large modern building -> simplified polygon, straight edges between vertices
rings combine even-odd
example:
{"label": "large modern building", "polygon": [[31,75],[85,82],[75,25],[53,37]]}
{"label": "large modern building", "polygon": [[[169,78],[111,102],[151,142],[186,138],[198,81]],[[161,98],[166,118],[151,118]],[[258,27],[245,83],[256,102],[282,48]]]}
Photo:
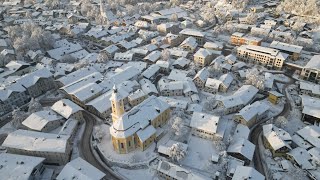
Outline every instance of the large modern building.
{"label": "large modern building", "polygon": [[169,105],[156,97],[152,96],[147,99],[127,112],[125,112],[124,107],[123,99],[119,93],[116,87],[114,87],[112,96],[110,98],[112,106],[112,114],[113,124],[110,128],[110,133],[112,137],[112,142],[114,149],[117,153],[124,154],[139,148],[143,151],[149,147],[153,143],[156,138],[156,128],[166,124],[170,116],[170,109]]}
{"label": "large modern building", "polygon": [[320,55],[316,55],[311,58],[311,59],[305,66],[302,70],[300,77],[301,79],[316,83],[320,83]]}
{"label": "large modern building", "polygon": [[267,68],[274,69],[281,69],[285,61],[288,57],[288,54],[280,52],[279,50],[274,49],[266,47],[250,45],[242,45],[244,46],[240,46],[237,50],[237,55],[239,59],[244,61],[246,62],[250,62],[255,63],[266,66]]}

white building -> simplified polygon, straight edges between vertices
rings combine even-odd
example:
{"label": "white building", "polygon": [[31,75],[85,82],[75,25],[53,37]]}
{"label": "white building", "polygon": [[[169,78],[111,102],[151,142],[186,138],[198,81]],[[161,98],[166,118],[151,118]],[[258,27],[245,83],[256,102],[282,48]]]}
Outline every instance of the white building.
{"label": "white building", "polygon": [[251,167],[241,166],[237,166],[233,175],[232,180],[243,180],[247,179],[258,180],[263,180],[266,178],[263,175],[253,168]]}
{"label": "white building", "polygon": [[319,83],[320,81],[320,55],[314,55],[310,60],[305,66],[302,70],[300,76],[301,79],[316,83]]}
{"label": "white building", "polygon": [[60,126],[65,121],[63,117],[57,114],[51,110],[43,110],[45,111],[41,111],[33,113],[26,119],[21,123],[30,130],[42,132],[48,132]]}
{"label": "white building", "polygon": [[300,81],[300,92],[301,96],[303,94],[315,97],[320,98],[320,86],[319,84],[315,84],[306,82]]}
{"label": "white building", "polygon": [[249,127],[251,127],[259,121],[267,117],[268,110],[270,109],[269,105],[266,103],[261,101],[257,101],[252,104],[246,106],[237,113],[234,117],[236,122],[238,122]]}
{"label": "white building", "polygon": [[234,140],[233,140],[229,146],[227,150],[228,155],[232,156],[245,162],[245,165],[248,165],[252,161],[255,149],[255,145],[253,144],[248,140],[242,138],[238,138]]}
{"label": "white building", "polygon": [[191,172],[191,171],[169,162],[164,161],[160,161],[158,166],[157,169],[158,176],[162,179],[171,180],[208,180],[211,179],[202,175]]}
{"label": "white building", "polygon": [[302,119],[311,123],[320,122],[320,100],[319,98],[315,98],[305,95],[301,95],[302,103],[302,112],[303,116]]}
{"label": "white building", "polygon": [[41,179],[42,174],[44,170],[43,162],[46,158],[29,156],[20,155],[5,153],[1,153],[0,156],[0,171],[1,179],[11,180],[22,180],[37,179]]}
{"label": "white building", "polygon": [[220,118],[220,117],[204,113],[196,112],[194,112],[191,119],[190,126],[192,129],[192,135],[200,137],[206,139],[213,140],[217,137],[215,135],[217,132],[218,125]]}
{"label": "white building", "polygon": [[263,65],[273,69],[281,69],[285,61],[288,57],[288,54],[283,53],[278,50],[271,48],[264,47],[260,46],[248,45],[243,45],[237,48],[237,57],[241,60],[245,61],[246,62],[251,62]]}
{"label": "white building", "polygon": [[56,179],[59,180],[74,179],[98,180],[102,180],[106,179],[106,175],[98,169],[89,163],[84,160],[80,157],[79,157],[75,159],[66,164],[65,166],[57,177]]}
{"label": "white building", "polygon": [[233,94],[234,95],[224,97],[222,96],[217,96],[218,105],[224,108],[224,114],[228,114],[233,113],[238,111],[252,101],[257,93],[258,93],[258,89],[251,85],[244,85]]}
{"label": "white building", "polygon": [[84,120],[83,117],[82,113],[83,109],[79,106],[71,101],[67,99],[62,99],[54,104],[51,108],[54,111],[65,118],[66,119],[72,118],[77,120],[82,121]]}
{"label": "white building", "polygon": [[6,148],[9,153],[34,156],[43,157],[47,160],[44,161],[51,164],[56,164],[61,165],[66,164],[69,160],[72,147],[68,142],[69,136],[45,133],[32,131],[22,130],[16,130],[16,131],[9,133],[7,137],[3,143],[2,146]]}

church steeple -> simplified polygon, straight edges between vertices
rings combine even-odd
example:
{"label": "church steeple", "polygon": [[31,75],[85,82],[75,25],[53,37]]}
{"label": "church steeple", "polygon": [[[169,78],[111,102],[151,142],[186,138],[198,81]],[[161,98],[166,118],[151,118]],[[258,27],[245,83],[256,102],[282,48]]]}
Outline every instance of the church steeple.
{"label": "church steeple", "polygon": [[124,110],[124,104],[123,99],[124,99],[120,92],[118,90],[115,84],[113,87],[113,91],[110,99],[112,106],[112,118],[113,122],[116,122],[121,116],[125,111]]}

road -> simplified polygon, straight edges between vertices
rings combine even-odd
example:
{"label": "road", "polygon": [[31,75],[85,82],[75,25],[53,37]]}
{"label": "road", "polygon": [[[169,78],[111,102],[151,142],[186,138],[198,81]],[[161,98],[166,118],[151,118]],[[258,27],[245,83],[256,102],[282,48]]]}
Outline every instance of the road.
{"label": "road", "polygon": [[[259,138],[261,137],[262,131],[262,124],[263,124],[269,120],[271,119],[269,118],[266,119],[261,121],[253,127],[252,128],[250,134],[249,139],[252,143],[256,145],[256,148],[254,153],[253,162],[256,169],[258,171],[265,176],[267,180],[268,178],[266,175],[266,173],[263,167],[263,161],[261,157],[259,146]],[[278,116],[272,117],[275,119],[281,116],[283,116],[287,117],[289,114],[291,109],[292,109],[290,101],[288,96],[286,92],[285,94],[285,91],[289,85],[293,84],[295,81],[294,79],[290,78],[290,82],[286,83],[283,87],[282,92],[284,92],[286,100],[286,102],[282,111],[282,112],[277,115]]]}
{"label": "road", "polygon": [[120,179],[112,172],[110,172],[110,170],[106,168],[97,160],[93,154],[92,149],[90,144],[91,144],[90,138],[92,137],[93,128],[95,124],[96,121],[94,117],[92,117],[92,115],[86,112],[83,113],[83,114],[85,121],[85,128],[82,137],[82,141],[81,139],[79,150],[80,148],[80,155],[88,162],[106,174],[108,176],[106,176],[108,180],[115,180]]}

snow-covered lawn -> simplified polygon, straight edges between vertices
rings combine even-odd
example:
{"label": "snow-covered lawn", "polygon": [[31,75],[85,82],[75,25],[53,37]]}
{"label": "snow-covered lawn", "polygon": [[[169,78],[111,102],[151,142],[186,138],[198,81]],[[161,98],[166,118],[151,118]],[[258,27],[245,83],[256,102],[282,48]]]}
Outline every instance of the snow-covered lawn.
{"label": "snow-covered lawn", "polygon": [[211,141],[200,138],[191,135],[188,144],[188,152],[186,157],[179,163],[181,164],[188,167],[196,169],[201,171],[205,171],[209,173],[215,173],[216,165],[215,165],[211,162],[211,158],[212,154],[214,154],[218,153],[214,146],[213,142]]}

